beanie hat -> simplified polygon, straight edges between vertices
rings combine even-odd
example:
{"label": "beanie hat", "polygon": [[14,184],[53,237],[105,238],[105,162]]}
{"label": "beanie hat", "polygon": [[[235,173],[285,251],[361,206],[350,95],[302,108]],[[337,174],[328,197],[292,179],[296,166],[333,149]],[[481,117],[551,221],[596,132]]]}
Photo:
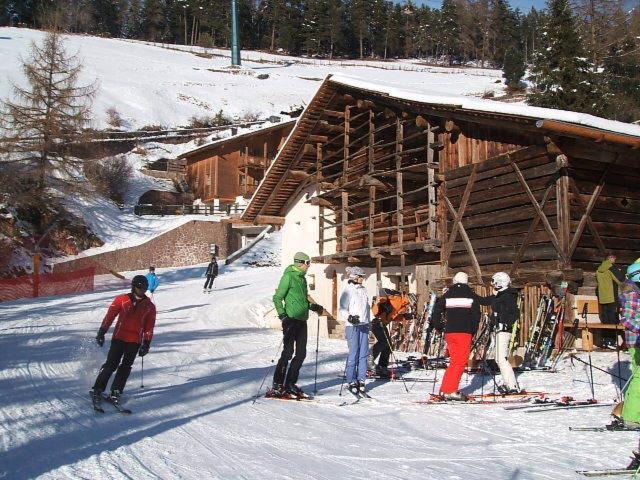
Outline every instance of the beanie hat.
{"label": "beanie hat", "polygon": [[468,275],[464,272],[459,272],[455,274],[453,278],[453,282],[454,284],[458,283],[463,284],[468,284]]}
{"label": "beanie hat", "polygon": [[303,252],[297,252],[294,256],[294,263],[304,263],[310,261],[310,257],[306,254]]}

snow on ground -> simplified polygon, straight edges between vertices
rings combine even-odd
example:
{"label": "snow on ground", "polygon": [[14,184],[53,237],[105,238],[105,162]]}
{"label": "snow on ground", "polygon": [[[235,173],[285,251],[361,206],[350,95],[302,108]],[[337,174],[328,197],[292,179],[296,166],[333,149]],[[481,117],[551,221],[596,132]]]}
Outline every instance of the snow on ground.
{"label": "snow on ground", "polygon": [[[186,124],[192,116],[212,116],[221,110],[234,118],[252,114],[265,117],[309,102],[325,75],[336,71],[387,85],[417,88],[426,93],[441,94],[480,95],[486,92],[504,93],[504,85],[500,80],[501,72],[496,70],[465,68],[446,68],[419,66],[413,61],[384,62],[340,61],[319,61],[271,55],[259,52],[243,52],[243,70],[234,74],[227,68],[230,63],[228,50],[211,49],[212,59],[198,56],[181,46],[154,44],[69,34],[66,39],[69,52],[78,52],[85,65],[82,81],[88,83],[98,78],[100,90],[93,105],[98,127],[106,127],[106,110],[114,106],[132,129],[154,124],[173,126]],[[11,96],[11,82],[24,85],[19,58],[27,58],[30,42],[41,40],[43,31],[4,27],[0,29],[0,56],[6,61],[0,62],[0,98]],[[258,79],[259,74],[269,74],[267,79]]]}
{"label": "snow on ground", "polygon": [[[266,310],[283,267],[250,267],[239,264],[223,268],[211,294],[202,294],[204,265],[175,269],[159,269],[161,284],[155,297],[159,314],[150,354],[145,358],[144,385],[141,389],[141,360],[137,359],[125,393],[127,405],[135,414],[123,417],[110,409],[103,415],[93,414],[87,393],[108,350],[96,346],[93,339],[109,303],[118,291],[26,300],[0,304],[0,466],[0,478],[85,479],[157,478],[292,479],[462,479],[577,479],[576,469],[626,466],[628,453],[637,446],[638,435],[632,432],[603,433],[569,432],[570,425],[603,425],[609,421],[609,407],[534,413],[506,411],[499,405],[422,405],[412,402],[426,398],[433,387],[429,382],[407,382],[408,394],[401,382],[369,382],[374,402],[338,407],[348,394],[339,395],[346,350],[344,340],[320,340],[316,404],[261,399],[251,402],[265,376],[268,384],[282,333],[258,327],[260,314]],[[528,372],[518,378],[524,386],[583,399],[590,397],[586,367],[563,360],[558,373]],[[314,391],[314,340],[310,338],[299,384],[308,391]],[[610,375],[594,371],[596,396],[601,400],[611,400],[617,391]],[[490,391],[491,378],[465,374],[462,385],[466,392]],[[615,352],[592,354],[595,364],[617,373]],[[622,354],[622,375],[629,375],[628,354]]]}

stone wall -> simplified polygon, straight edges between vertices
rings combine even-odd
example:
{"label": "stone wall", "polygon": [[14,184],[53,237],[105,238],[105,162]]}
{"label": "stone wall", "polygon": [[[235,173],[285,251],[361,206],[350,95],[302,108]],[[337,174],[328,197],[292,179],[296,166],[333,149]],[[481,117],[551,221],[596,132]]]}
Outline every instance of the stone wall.
{"label": "stone wall", "polygon": [[208,262],[210,258],[210,244],[215,243],[219,245],[219,257],[224,258],[232,252],[231,247],[231,223],[192,220],[143,244],[58,263],[53,266],[53,272],[67,272],[89,267],[96,267],[96,274],[108,273],[109,269],[117,272],[146,269],[151,265],[158,267],[168,267],[185,266]]}

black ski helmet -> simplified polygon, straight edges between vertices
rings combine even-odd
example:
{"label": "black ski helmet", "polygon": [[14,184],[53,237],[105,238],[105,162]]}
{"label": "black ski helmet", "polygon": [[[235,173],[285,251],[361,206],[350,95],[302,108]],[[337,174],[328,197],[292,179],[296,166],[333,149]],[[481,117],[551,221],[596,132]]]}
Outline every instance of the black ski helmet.
{"label": "black ski helmet", "polygon": [[148,279],[143,275],[136,275],[132,280],[131,287],[132,285],[132,292],[135,287],[143,288],[145,292],[146,292],[148,288]]}

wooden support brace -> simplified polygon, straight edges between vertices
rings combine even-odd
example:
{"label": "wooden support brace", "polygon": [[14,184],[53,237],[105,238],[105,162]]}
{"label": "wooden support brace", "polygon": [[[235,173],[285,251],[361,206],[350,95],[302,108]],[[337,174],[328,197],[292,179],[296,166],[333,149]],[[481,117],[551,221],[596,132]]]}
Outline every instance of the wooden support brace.
{"label": "wooden support brace", "polygon": [[550,224],[546,216],[535,198],[521,171],[508,155],[508,159],[520,183],[524,189],[538,216],[542,222],[544,227],[547,232],[554,247],[558,253],[563,264],[567,264],[567,259]]}

